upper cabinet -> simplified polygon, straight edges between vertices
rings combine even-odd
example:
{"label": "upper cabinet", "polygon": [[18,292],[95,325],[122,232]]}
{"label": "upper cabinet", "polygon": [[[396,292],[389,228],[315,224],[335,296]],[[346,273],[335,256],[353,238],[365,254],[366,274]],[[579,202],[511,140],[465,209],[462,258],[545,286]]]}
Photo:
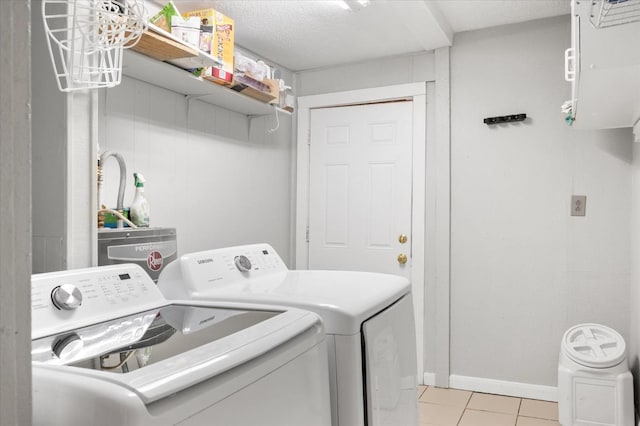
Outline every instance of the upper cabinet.
{"label": "upper cabinet", "polygon": [[565,63],[567,80],[572,82],[572,94],[574,127],[581,129],[596,129],[632,127],[640,120],[640,0],[572,0],[572,48],[568,50]]}

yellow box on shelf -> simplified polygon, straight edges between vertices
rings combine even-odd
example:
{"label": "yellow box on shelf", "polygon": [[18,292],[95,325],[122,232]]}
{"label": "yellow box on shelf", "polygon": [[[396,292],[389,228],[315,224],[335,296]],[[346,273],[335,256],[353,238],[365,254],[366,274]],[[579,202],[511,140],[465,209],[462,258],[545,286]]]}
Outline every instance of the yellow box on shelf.
{"label": "yellow box on shelf", "polygon": [[233,79],[234,39],[235,24],[233,19],[211,8],[205,9],[183,12],[183,17],[199,17],[201,22],[201,38],[200,49],[205,51],[218,60],[220,66],[215,66],[210,70],[206,70],[202,76],[208,79],[226,85],[231,83]]}

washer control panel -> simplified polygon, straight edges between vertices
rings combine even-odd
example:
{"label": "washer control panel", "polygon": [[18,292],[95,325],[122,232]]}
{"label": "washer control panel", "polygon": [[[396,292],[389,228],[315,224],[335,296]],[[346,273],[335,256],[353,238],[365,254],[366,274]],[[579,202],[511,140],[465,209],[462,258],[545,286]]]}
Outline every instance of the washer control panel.
{"label": "washer control panel", "polygon": [[259,278],[287,272],[288,268],[274,249],[268,244],[254,244],[242,246],[209,250],[183,255],[178,262],[173,262],[166,267],[158,282],[159,287],[167,298],[189,298],[194,294],[208,291],[213,287],[221,287],[227,285],[238,285]]}
{"label": "washer control panel", "polygon": [[[118,318],[166,305],[166,301],[152,280],[140,266],[132,264],[120,264],[91,268],[32,275],[31,307],[32,311],[32,339],[35,339]],[[57,352],[63,353],[78,345],[69,339],[57,343]]]}
{"label": "washer control panel", "polygon": [[206,251],[183,257],[186,261],[183,266],[187,265],[195,274],[206,273],[209,281],[213,279],[218,282],[235,282],[245,279],[252,279],[289,270],[273,248],[267,244],[252,245]]}
{"label": "washer control panel", "polygon": [[245,275],[248,278],[253,278],[289,270],[286,266],[275,250],[269,244],[257,244],[252,245],[212,250],[196,254],[203,254],[214,261],[211,265],[216,264],[215,268],[221,272],[226,271],[234,271],[233,264],[238,271],[249,273]]}

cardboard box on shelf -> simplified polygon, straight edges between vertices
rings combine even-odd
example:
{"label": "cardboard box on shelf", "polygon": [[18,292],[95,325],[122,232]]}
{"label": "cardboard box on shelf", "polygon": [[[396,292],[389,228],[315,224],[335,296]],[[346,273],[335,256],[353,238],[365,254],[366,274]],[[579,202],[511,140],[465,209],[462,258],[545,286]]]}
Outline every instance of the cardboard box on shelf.
{"label": "cardboard box on shelf", "polygon": [[185,12],[181,15],[185,17],[199,17],[202,30],[200,48],[214,57],[219,60],[221,64],[218,68],[218,70],[214,69],[209,72],[211,78],[216,79],[216,74],[226,76],[218,81],[224,84],[232,80],[227,81],[227,75],[233,75],[234,45],[234,20],[215,10],[210,8]]}
{"label": "cardboard box on shelf", "polygon": [[160,11],[149,19],[149,22],[166,31],[171,33],[171,27],[172,17],[181,14],[173,1],[169,1]]}
{"label": "cardboard box on shelf", "polygon": [[203,71],[202,76],[206,80],[214,82],[218,84],[228,86],[232,84],[233,80],[233,74],[227,73],[223,69],[216,67],[208,67]]}
{"label": "cardboard box on shelf", "polygon": [[211,54],[211,50],[213,41],[213,25],[202,25],[201,23],[200,28],[201,32],[200,35],[199,48],[204,52]]}

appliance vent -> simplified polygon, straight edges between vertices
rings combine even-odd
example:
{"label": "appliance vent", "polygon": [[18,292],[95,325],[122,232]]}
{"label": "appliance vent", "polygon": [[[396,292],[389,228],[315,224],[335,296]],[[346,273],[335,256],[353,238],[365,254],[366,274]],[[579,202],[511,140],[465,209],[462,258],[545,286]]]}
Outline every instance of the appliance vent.
{"label": "appliance vent", "polygon": [[591,23],[597,28],[603,28],[640,21],[640,0],[595,0],[592,2],[591,15]]}

